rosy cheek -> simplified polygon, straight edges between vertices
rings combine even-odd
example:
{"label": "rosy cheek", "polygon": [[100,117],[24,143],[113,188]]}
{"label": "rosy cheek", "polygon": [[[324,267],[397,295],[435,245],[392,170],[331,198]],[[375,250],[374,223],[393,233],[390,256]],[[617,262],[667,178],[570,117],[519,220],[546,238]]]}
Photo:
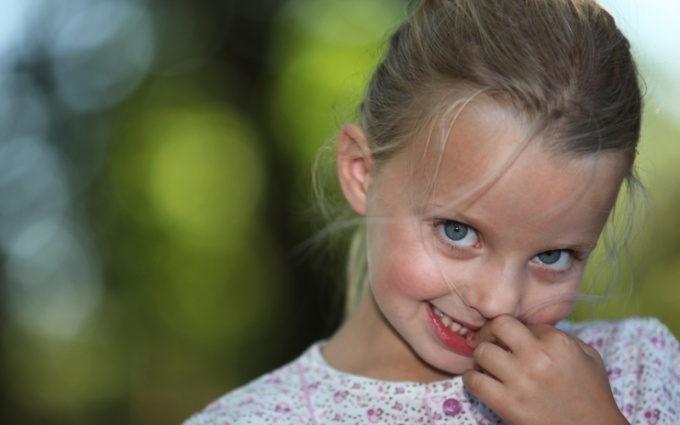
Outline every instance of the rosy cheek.
{"label": "rosy cheek", "polygon": [[394,289],[398,289],[403,293],[415,297],[429,296],[433,290],[441,291],[441,286],[445,276],[430,255],[421,250],[411,250],[398,252],[381,268],[380,273],[389,282],[389,286]]}
{"label": "rosy cheek", "polygon": [[434,285],[443,278],[437,272],[432,266],[431,268],[429,259],[425,258],[402,258],[402,261],[394,264],[395,279],[400,285],[402,290],[415,294],[420,293],[425,289]]}

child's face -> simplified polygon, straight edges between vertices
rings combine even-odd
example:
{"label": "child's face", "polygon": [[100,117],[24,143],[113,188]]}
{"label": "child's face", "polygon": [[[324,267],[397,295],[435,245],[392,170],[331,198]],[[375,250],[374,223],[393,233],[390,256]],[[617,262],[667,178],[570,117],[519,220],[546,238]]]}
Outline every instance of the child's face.
{"label": "child's face", "polygon": [[406,148],[385,163],[371,178],[366,211],[371,288],[380,311],[400,336],[393,339],[393,346],[383,349],[410,352],[409,347],[431,366],[450,373],[462,373],[472,366],[471,353],[465,339],[488,320],[502,314],[518,317],[527,324],[539,323],[554,324],[568,314],[578,293],[587,257],[594,248],[618,192],[624,173],[623,157],[610,154],[575,158],[549,152],[539,142],[531,141],[511,163],[512,155],[518,153],[523,140],[518,123],[497,109],[479,106],[467,109],[458,119],[449,136],[438,174],[433,178],[435,163],[426,159],[426,166],[413,168],[413,153],[422,152],[423,140],[416,141],[415,149]]}

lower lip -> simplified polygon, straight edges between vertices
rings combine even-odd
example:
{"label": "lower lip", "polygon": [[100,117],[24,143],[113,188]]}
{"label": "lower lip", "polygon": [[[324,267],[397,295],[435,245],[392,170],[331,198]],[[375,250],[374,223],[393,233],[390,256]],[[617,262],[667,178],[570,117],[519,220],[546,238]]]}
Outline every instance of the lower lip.
{"label": "lower lip", "polygon": [[443,325],[432,309],[432,305],[428,305],[426,309],[431,326],[436,336],[441,342],[445,346],[454,353],[468,357],[472,357],[474,349],[468,345],[464,336],[452,331]]}

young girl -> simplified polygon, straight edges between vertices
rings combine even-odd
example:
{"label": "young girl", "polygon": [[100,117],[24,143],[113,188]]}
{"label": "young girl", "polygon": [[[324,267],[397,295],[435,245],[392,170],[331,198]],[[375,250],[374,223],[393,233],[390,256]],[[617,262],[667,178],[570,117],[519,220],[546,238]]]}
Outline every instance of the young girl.
{"label": "young girl", "polygon": [[577,297],[586,262],[596,245],[623,183],[634,184],[633,166],[640,129],[641,101],[636,71],[627,42],[608,13],[591,0],[423,0],[391,37],[387,53],[373,76],[360,109],[360,125],[348,124],[339,131],[336,170],[348,206],[365,218],[357,232],[350,257],[351,311],[342,327],[328,340],[315,344],[297,360],[219,399],[186,424],[328,424],[332,423],[569,424],[680,424],[680,352],[677,341],[662,324],[650,318],[576,324],[561,321],[569,314]]}

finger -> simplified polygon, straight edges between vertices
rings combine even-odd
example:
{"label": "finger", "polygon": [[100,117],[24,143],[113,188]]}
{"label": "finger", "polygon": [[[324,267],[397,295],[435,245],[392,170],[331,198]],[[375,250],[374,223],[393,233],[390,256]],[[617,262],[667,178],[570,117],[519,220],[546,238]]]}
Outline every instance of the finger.
{"label": "finger", "polygon": [[496,406],[500,400],[505,400],[504,393],[505,389],[502,383],[487,375],[477,370],[469,369],[463,375],[463,382],[466,388],[481,401],[492,409],[496,411],[498,406]]}
{"label": "finger", "polygon": [[463,382],[466,388],[476,396],[481,399],[483,398],[488,399],[494,398],[494,396],[498,396],[504,389],[504,385],[492,377],[480,371],[469,369],[462,374]]}
{"label": "finger", "polygon": [[513,352],[519,350],[524,346],[535,340],[534,336],[527,327],[512,316],[504,315],[495,318],[489,321],[476,332],[470,340],[470,346],[475,347],[484,342],[497,343]]}
{"label": "finger", "polygon": [[500,316],[488,321],[478,330],[475,333],[472,337],[469,342],[472,347],[476,347],[483,342],[497,343],[502,341],[499,337],[499,331],[502,331],[503,327],[510,326],[506,321],[509,322],[513,320],[513,318],[509,316]]}
{"label": "finger", "polygon": [[480,370],[501,382],[506,382],[515,371],[513,360],[513,355],[499,346],[485,341],[480,344],[473,352],[473,359]]}
{"label": "finger", "polygon": [[532,325],[528,326],[529,331],[540,340],[548,342],[549,340],[553,339],[563,344],[565,348],[572,347],[581,351],[590,357],[598,359],[600,358],[599,352],[592,347],[577,337],[558,329],[553,326],[541,324],[542,325]]}
{"label": "finger", "polygon": [[548,335],[554,332],[562,332],[555,327],[551,325],[545,324],[530,324],[526,326],[536,337],[540,338],[546,335]]}
{"label": "finger", "polygon": [[599,364],[603,365],[604,363],[600,354],[596,349],[580,339],[572,335],[571,337],[577,342],[579,346],[583,351],[584,353],[593,359]]}

